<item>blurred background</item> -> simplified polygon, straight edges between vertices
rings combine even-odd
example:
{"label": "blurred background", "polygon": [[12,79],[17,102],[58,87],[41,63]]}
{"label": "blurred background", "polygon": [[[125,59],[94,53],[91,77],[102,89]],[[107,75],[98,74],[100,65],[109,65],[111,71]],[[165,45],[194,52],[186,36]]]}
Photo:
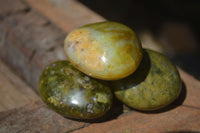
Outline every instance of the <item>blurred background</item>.
{"label": "blurred background", "polygon": [[[37,132],[49,128],[49,133],[57,129],[67,132],[78,130],[86,126],[78,122],[80,126],[74,121],[62,118],[49,110],[40,99],[38,92],[38,82],[40,74],[46,65],[54,61],[66,59],[63,48],[63,42],[67,34],[73,29],[86,24],[107,20],[120,22],[132,28],[138,35],[142,43],[143,47],[152,49],[161,52],[171,59],[178,67],[185,71],[181,71],[183,83],[183,88],[180,97],[168,109],[173,109],[163,115],[161,114],[155,117],[155,121],[153,122],[154,117],[147,117],[143,115],[136,117],[129,117],[138,119],[138,124],[141,124],[141,121],[154,123],[146,124],[144,129],[152,129],[152,124],[157,132],[158,128],[172,129],[181,132],[187,132],[186,128],[192,131],[199,130],[199,107],[200,81],[200,18],[200,0],[167,0],[163,1],[155,0],[64,0],[0,0],[0,119],[0,128],[12,132],[26,132],[33,131]],[[116,106],[109,119],[115,119],[119,116],[125,115],[130,109],[116,102]],[[131,110],[130,114],[137,116],[137,112]],[[126,127],[127,119],[124,124],[118,124],[122,127]],[[131,120],[132,124],[137,126],[137,121]],[[168,118],[173,118],[171,123]],[[97,128],[102,127],[97,124]],[[184,105],[177,108],[180,105]],[[197,79],[196,81],[193,76]]]}
{"label": "blurred background", "polygon": [[155,0],[151,1],[147,0],[102,0],[98,1],[88,0],[78,0],[92,10],[99,14],[105,18],[110,21],[115,21],[120,22],[132,28],[138,35],[142,42],[142,45],[145,47],[151,48],[162,52],[170,58],[174,63],[187,72],[191,74],[200,80],[200,24],[200,1],[196,0],[186,1],[188,0],[164,0],[166,1]]}

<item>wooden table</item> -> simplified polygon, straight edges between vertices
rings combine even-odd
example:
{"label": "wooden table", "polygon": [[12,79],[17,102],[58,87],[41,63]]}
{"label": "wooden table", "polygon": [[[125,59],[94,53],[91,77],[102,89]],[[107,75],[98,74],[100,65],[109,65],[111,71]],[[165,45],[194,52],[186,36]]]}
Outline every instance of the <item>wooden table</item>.
{"label": "wooden table", "polygon": [[[164,109],[155,112],[149,113],[138,112],[119,103],[116,102],[112,110],[107,116],[107,118],[100,121],[88,122],[90,121],[75,121],[63,117],[49,109],[40,99],[38,95],[38,79],[41,72],[47,64],[56,60],[61,60],[66,59],[63,50],[63,41],[69,31],[75,28],[85,24],[94,22],[105,21],[105,19],[75,0],[0,0],[0,58],[1,56],[0,65],[0,133],[31,132],[43,132],[52,133],[59,132],[88,133],[120,133],[143,132],[200,132],[200,82],[191,75],[178,68],[183,82],[183,90],[179,98],[172,104]],[[147,47],[165,53],[165,49],[160,44],[153,36],[149,30],[141,32],[140,37],[143,43],[143,47]]]}

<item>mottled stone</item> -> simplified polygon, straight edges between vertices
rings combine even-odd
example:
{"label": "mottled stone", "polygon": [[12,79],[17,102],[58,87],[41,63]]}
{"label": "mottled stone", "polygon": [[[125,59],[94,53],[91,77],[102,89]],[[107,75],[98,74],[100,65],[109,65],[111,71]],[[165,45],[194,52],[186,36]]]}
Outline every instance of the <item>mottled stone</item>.
{"label": "mottled stone", "polygon": [[149,110],[154,110],[159,109],[166,106],[175,100],[179,95],[181,90],[182,82],[178,72],[176,68],[168,58],[161,54],[157,52],[151,50],[145,49],[143,55],[143,59],[137,71],[128,77],[121,80],[113,81],[112,84],[116,97],[124,103],[133,108],[146,111]]}
{"label": "mottled stone", "polygon": [[77,68],[81,71],[90,76],[96,78],[106,80],[114,80],[123,78],[131,74],[136,70],[140,63],[142,58],[142,51],[141,44],[138,38],[133,30],[126,26],[122,24],[114,22],[102,22],[98,23],[90,24],[76,29],[69,33],[65,40],[64,49],[67,56],[71,63]]}
{"label": "mottled stone", "polygon": [[70,62],[66,61],[58,61],[53,63],[46,67],[46,68],[43,72],[40,77],[39,86],[39,92],[44,102],[51,108],[62,115],[70,118],[77,119],[92,119],[97,118],[102,116],[111,108],[113,96],[109,88],[103,84],[93,79],[82,73],[72,66]]}

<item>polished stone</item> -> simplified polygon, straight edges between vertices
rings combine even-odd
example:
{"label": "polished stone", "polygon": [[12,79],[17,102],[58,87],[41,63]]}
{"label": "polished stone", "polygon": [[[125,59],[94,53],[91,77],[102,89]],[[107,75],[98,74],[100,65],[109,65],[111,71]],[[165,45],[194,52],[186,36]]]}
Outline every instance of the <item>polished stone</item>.
{"label": "polished stone", "polygon": [[161,54],[157,52],[151,50],[145,49],[143,55],[143,59],[139,67],[136,72],[129,76],[121,80],[113,81],[112,83],[112,87],[114,90],[115,96],[121,101],[127,105],[135,109],[146,111],[151,110],[156,110],[164,107],[168,105],[174,101],[179,95],[181,90],[182,82],[177,69],[168,58]]}
{"label": "polished stone", "polygon": [[142,49],[141,44],[138,38],[133,30],[126,26],[122,24],[114,22],[102,22],[98,23],[90,24],[76,29],[69,33],[65,40],[64,46],[64,50],[70,62],[78,69],[88,75],[95,78],[106,80],[114,80],[123,78],[131,74],[136,70],[140,63],[142,58]]}
{"label": "polished stone", "polygon": [[78,119],[93,119],[98,118],[102,116],[111,108],[113,95],[108,87],[98,81],[91,78],[74,68],[69,61],[57,61],[47,66],[45,70],[41,74],[39,82],[39,92],[42,99],[50,108],[62,115],[69,118]]}

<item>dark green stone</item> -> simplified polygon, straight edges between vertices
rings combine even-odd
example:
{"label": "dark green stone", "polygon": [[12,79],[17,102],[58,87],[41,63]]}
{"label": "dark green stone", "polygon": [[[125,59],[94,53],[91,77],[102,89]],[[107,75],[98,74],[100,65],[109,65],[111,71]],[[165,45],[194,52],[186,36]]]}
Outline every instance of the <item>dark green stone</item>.
{"label": "dark green stone", "polygon": [[75,68],[67,61],[58,61],[53,63],[46,67],[46,68],[42,73],[40,77],[39,84],[39,92],[41,96],[43,101],[52,109],[64,116],[75,119],[92,119],[97,118],[102,116],[111,108],[113,95],[108,87],[82,73]]}
{"label": "dark green stone", "polygon": [[137,71],[128,77],[125,78],[121,80],[119,80],[112,82],[112,86],[114,90],[115,96],[124,103],[133,108],[140,110],[147,111],[159,109],[166,106],[174,101],[179,95],[181,90],[182,82],[176,67],[172,64],[168,58],[161,54],[152,50],[144,49],[144,56],[142,61]]}

